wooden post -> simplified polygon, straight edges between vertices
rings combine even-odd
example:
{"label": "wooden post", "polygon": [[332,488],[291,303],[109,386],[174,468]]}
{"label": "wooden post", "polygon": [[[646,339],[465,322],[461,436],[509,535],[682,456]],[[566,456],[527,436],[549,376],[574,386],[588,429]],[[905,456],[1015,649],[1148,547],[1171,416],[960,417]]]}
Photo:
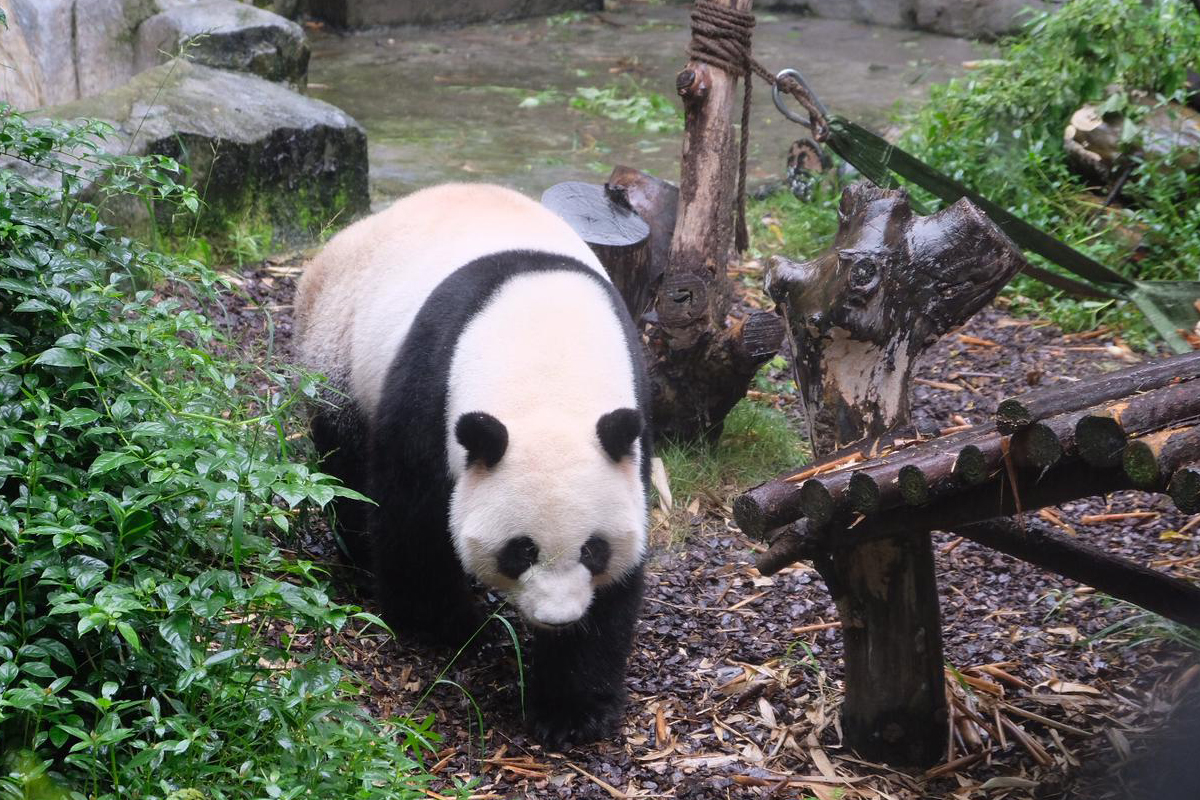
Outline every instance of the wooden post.
{"label": "wooden post", "polygon": [[[911,365],[936,338],[983,307],[1025,262],[1017,248],[985,215],[965,200],[924,219],[913,214],[905,194],[859,183],[845,190],[839,208],[840,226],[833,248],[809,262],[795,263],[777,258],[768,273],[768,291],[785,310],[799,384],[807,404],[814,449],[819,453],[905,425],[909,422]],[[835,552],[815,562],[835,599],[843,625],[846,689],[842,723],[847,743],[866,759],[898,765],[927,766],[942,757],[948,733],[937,586],[930,537],[922,533],[878,540]]]}
{"label": "wooden post", "polygon": [[[677,75],[677,90],[684,102],[685,120],[678,213],[668,261],[655,304],[656,319],[648,330],[655,433],[679,440],[719,436],[725,415],[743,396],[757,369],[777,352],[783,338],[783,323],[774,313],[755,311],[738,320],[729,320],[732,288],[726,274],[733,237],[734,205],[738,158],[732,121],[737,104],[738,76],[694,59]],[[753,0],[716,0],[738,11],[749,11]]]}

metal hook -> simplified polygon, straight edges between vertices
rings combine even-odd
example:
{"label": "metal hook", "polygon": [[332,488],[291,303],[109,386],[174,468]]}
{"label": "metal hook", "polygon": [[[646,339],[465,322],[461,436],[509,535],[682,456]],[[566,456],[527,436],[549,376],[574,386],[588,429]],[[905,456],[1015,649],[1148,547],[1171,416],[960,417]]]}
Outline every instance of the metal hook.
{"label": "metal hook", "polygon": [[772,98],[776,107],[786,118],[811,130],[813,126],[810,120],[800,116],[787,108],[779,83],[782,78],[789,77],[795,80],[805,91],[823,117],[828,117],[827,110],[815,94],[807,84],[802,74],[797,69],[784,69],[777,74],[775,83],[772,89]]}

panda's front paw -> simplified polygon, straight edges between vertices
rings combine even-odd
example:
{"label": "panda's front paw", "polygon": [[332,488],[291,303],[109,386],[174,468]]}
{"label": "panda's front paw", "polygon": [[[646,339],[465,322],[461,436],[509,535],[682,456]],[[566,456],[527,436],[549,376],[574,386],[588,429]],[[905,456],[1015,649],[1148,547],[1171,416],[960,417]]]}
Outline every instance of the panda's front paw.
{"label": "panda's front paw", "polygon": [[591,698],[587,701],[563,700],[557,703],[537,703],[531,710],[529,724],[533,737],[549,751],[560,751],[571,746],[586,744],[611,737],[615,732],[623,703],[620,697],[603,696]]}

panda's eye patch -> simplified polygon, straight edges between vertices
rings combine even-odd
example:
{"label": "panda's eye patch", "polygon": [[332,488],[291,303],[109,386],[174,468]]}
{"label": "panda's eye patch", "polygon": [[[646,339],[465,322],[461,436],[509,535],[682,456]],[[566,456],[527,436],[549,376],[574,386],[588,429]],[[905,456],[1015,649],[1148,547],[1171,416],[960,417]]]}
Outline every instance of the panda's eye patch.
{"label": "panda's eye patch", "polygon": [[516,580],[537,561],[539,551],[535,542],[528,535],[508,540],[498,555],[498,570],[507,577]]}
{"label": "panda's eye patch", "polygon": [[594,575],[598,575],[604,572],[607,568],[611,553],[611,547],[608,541],[600,536],[594,534],[582,545],[580,553],[580,562]]}

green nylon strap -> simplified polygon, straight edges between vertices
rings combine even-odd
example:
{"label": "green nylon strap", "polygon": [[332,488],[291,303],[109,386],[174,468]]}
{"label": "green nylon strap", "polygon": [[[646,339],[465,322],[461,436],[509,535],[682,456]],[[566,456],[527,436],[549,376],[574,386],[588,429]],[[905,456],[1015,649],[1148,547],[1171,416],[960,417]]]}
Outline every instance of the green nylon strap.
{"label": "green nylon strap", "polygon": [[[898,188],[893,173],[907,179],[949,204],[966,197],[983,211],[1019,246],[1042,256],[1084,280],[1079,281],[1028,264],[1023,271],[1037,280],[1080,296],[1129,300],[1135,303],[1171,348],[1177,352],[1190,352],[1191,348],[1177,330],[1193,325],[1197,316],[1193,301],[1200,296],[1200,282],[1180,281],[1140,281],[1127,278],[1052,237],[857,124],[835,115],[828,118],[829,135],[825,144],[874,183],[885,188]],[[927,213],[915,200],[912,205],[918,213]]]}

